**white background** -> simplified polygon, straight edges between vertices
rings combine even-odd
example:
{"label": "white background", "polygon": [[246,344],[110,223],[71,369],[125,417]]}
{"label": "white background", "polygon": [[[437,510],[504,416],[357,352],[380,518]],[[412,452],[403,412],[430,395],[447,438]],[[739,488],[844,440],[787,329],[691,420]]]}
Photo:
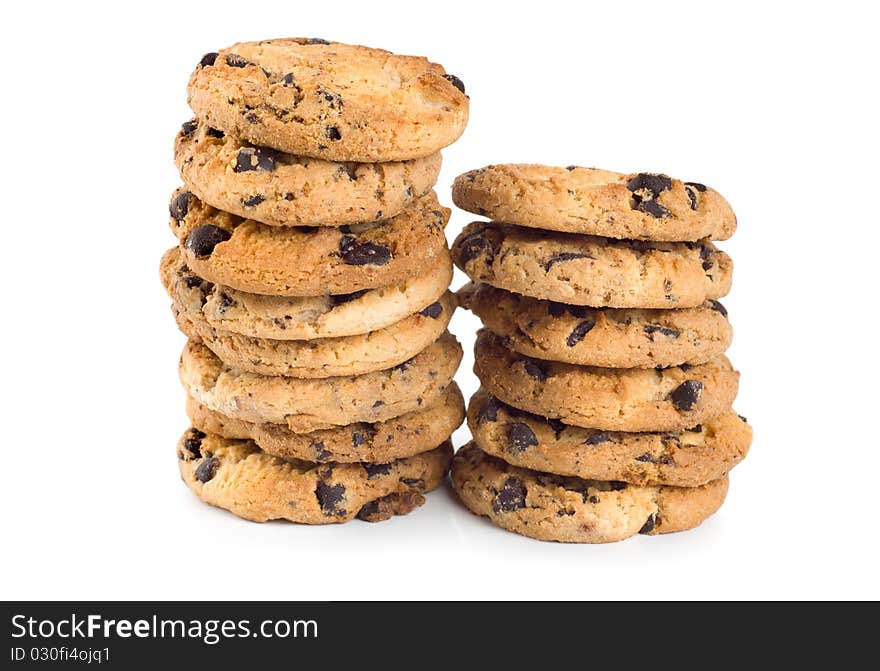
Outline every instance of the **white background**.
{"label": "white background", "polygon": [[[878,598],[878,318],[878,256],[880,205],[877,15],[874,3],[814,3],[601,2],[213,2],[207,3],[20,3],[5,6],[3,25],[2,349],[3,511],[0,598],[191,599]],[[730,496],[722,511],[695,532],[592,547],[542,543],[505,532],[463,510],[448,491],[439,491],[416,513],[384,523],[319,527],[248,523],[199,503],[178,478],[174,444],[187,424],[175,366],[184,339],[175,329],[157,274],[159,256],[174,240],[167,226],[167,200],[177,181],[171,150],[173,135],[189,114],[185,101],[186,78],[203,53],[238,41],[291,35],[318,36],[429,56],[463,79],[471,97],[471,121],[464,137],[446,151],[438,192],[446,205],[455,174],[495,161],[594,165],[620,171],[659,171],[714,186],[734,204],[741,225],[734,239],[720,244],[736,261],[734,291],[725,301],[737,334],[729,355],[743,374],[738,409],[757,431],[752,454],[733,474]],[[467,350],[471,347],[476,321],[460,312],[452,325]],[[457,378],[468,395],[475,387],[469,353]],[[470,216],[456,211],[448,232],[450,241]]]}

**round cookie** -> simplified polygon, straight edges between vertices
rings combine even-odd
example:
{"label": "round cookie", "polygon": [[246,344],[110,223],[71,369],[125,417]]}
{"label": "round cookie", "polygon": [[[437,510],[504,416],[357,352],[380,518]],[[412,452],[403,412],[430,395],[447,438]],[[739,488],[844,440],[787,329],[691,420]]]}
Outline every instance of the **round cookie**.
{"label": "round cookie", "polygon": [[445,249],[434,268],[425,273],[388,286],[346,294],[308,297],[269,296],[244,292],[208,282],[193,273],[183,259],[179,248],[175,247],[165,252],[160,265],[161,282],[172,299],[174,310],[194,320],[201,320],[219,331],[275,340],[305,340],[351,336],[380,330],[398,322],[417,312],[436,312],[441,298],[445,293],[453,275],[451,259]]}
{"label": "round cookie", "polygon": [[452,253],[455,263],[473,280],[528,296],[577,305],[626,308],[676,308],[697,307],[709,299],[717,299],[729,293],[732,277],[732,260],[709,242],[691,243],[647,242],[548,232],[492,222],[475,222],[465,227],[453,244]]}
{"label": "round cookie", "polygon": [[283,424],[258,424],[229,417],[211,410],[191,397],[187,397],[187,413],[194,427],[204,432],[216,434],[229,439],[251,439],[265,452],[284,459],[300,459],[319,462],[361,462],[384,463],[430,450],[447,439],[461,424],[465,414],[463,396],[453,381],[435,402],[412,412],[380,422],[370,424],[363,422],[306,433],[295,433]]}
{"label": "round cookie", "polygon": [[237,370],[223,363],[204,345],[189,341],[184,348],[179,367],[180,380],[189,395],[212,410],[228,416],[250,422],[285,424],[293,431],[305,433],[320,429],[360,422],[379,422],[410,412],[434,403],[451,381],[462,357],[462,350],[455,338],[447,332],[415,357],[390,369],[354,376],[312,379],[260,375]]}
{"label": "round cookie", "polygon": [[356,517],[370,521],[378,521],[409,512],[424,503],[423,493],[437,488],[444,480],[452,455],[451,443],[447,442],[432,450],[385,464],[352,463],[348,464],[321,464],[295,459],[285,460],[264,453],[250,440],[231,440],[190,428],[179,440],[177,450],[180,473],[187,486],[204,502],[225,509],[242,518],[258,522],[280,519],[307,524],[343,523]]}
{"label": "round cookie", "polygon": [[557,420],[548,420],[510,407],[480,389],[469,401],[467,420],[475,443],[484,451],[516,466],[551,473],[588,479],[621,481],[637,485],[668,485],[682,487],[699,486],[722,477],[746,457],[751,443],[752,430],[745,420],[731,411],[680,433],[633,433],[607,432],[565,425]]}
{"label": "round cookie", "polygon": [[729,409],[737,393],[739,375],[723,355],[699,365],[654,369],[624,369],[600,368],[531,359],[507,350],[496,335],[485,329],[478,332],[475,348],[474,371],[488,392],[513,407],[572,425],[609,431],[682,431],[719,416]]}
{"label": "round cookie", "polygon": [[217,53],[206,54],[192,74],[188,86],[188,101],[195,114],[214,128],[239,136],[257,145],[270,147],[293,154],[339,161],[377,162],[406,160],[431,155],[458,139],[467,125],[469,104],[461,79],[445,73],[444,68],[421,57],[397,55],[384,50],[304,38],[287,38],[235,44]]}
{"label": "round cookie", "polygon": [[186,188],[205,202],[221,210],[274,226],[300,226],[339,225],[391,218],[402,212],[414,199],[427,193],[436,182],[441,165],[440,153],[411,161],[361,164],[334,162],[288,154],[264,147],[255,147],[193,119],[185,123],[176,138],[174,158]]}
{"label": "round cookie", "polygon": [[574,543],[603,543],[619,541],[639,533],[651,535],[680,531],[696,527],[720,508],[728,491],[727,475],[698,487],[637,486],[615,481],[601,481],[553,475],[516,467],[485,453],[471,442],[455,454],[451,470],[453,487],[466,507],[477,515],[488,517],[494,524],[504,529],[540,540]]}
{"label": "round cookie", "polygon": [[444,228],[451,211],[439,205],[433,192],[414,201],[411,207],[390,220],[338,227],[287,227],[269,226],[213,208],[183,189],[177,189],[170,204],[170,226],[179,240],[184,261],[199,277],[246,292],[282,296],[318,296],[328,294],[342,294],[389,285],[419,274],[442,261],[446,248]]}
{"label": "round cookie", "polygon": [[570,166],[566,168],[529,164],[492,165],[465,173],[456,178],[453,187],[453,202],[462,209],[506,223],[549,230],[614,238],[662,241],[697,241],[704,238],[727,240],[736,229],[736,218],[731,207],[719,193],[699,183],[682,181],[654,173],[623,174],[592,168]]}
{"label": "round cookie", "polygon": [[180,329],[188,338],[201,342],[226,364],[240,370],[266,375],[279,375],[302,378],[322,378],[363,374],[393,367],[415,356],[443,334],[455,309],[455,297],[448,291],[441,299],[427,308],[383,329],[359,335],[311,340],[274,340],[218,331],[205,320],[174,310],[175,318]]}
{"label": "round cookie", "polygon": [[576,364],[615,368],[650,368],[703,363],[722,353],[730,346],[732,331],[724,306],[714,300],[695,308],[659,310],[599,308],[571,305],[526,297],[487,285],[470,283],[458,291],[458,296],[462,305],[476,314],[486,327],[502,338],[506,347],[527,356]]}

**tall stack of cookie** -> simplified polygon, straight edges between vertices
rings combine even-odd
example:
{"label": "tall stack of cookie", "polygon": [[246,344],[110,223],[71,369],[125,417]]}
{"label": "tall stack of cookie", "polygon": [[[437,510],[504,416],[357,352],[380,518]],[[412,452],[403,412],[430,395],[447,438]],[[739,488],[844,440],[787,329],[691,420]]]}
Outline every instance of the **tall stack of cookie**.
{"label": "tall stack of cookie", "polygon": [[164,255],[160,271],[179,327],[189,339],[180,360],[180,377],[187,393],[187,409],[192,425],[177,445],[182,479],[200,499],[251,520],[287,519],[299,523],[332,523],[358,518],[374,521],[409,512],[443,481],[451,459],[450,435],[464,420],[464,402],[453,380],[462,349],[446,328],[456,304],[448,288],[453,272],[444,232],[449,213],[432,192],[441,165],[439,150],[459,138],[467,122],[468,100],[461,81],[425,59],[314,39],[283,39],[241,44],[204,56],[189,80],[188,96],[196,118],[183,124],[175,142],[175,160],[184,184],[170,200],[171,227],[180,244]]}
{"label": "tall stack of cookie", "polygon": [[728,493],[728,471],[745,457],[751,441],[751,428],[731,409],[739,378],[724,354],[733,336],[726,311],[716,300],[730,291],[732,260],[710,242],[731,236],[737,223],[729,204],[713,189],[655,174],[626,175],[582,167],[555,168],[533,165],[496,165],[467,173],[456,179],[452,198],[459,207],[494,220],[469,224],[453,245],[453,260],[474,281],[458,292],[462,303],[481,318],[485,327],[476,338],[475,371],[483,386],[469,402],[468,421],[474,440],[457,453],[452,466],[453,485],[467,507],[506,529],[543,540],[596,543],[620,540],[637,533],[656,534],[692,528],[717,510]]}

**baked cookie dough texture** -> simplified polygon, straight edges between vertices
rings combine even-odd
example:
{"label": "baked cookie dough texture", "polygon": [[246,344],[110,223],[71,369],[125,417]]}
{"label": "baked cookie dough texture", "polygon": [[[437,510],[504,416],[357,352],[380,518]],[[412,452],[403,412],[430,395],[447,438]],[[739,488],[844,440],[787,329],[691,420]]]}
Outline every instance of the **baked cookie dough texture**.
{"label": "baked cookie dough texture", "polygon": [[162,256],[160,274],[177,325],[187,338],[178,366],[190,425],[176,445],[180,476],[198,499],[251,521],[285,520],[305,524],[384,520],[415,510],[446,478],[452,459],[451,434],[465,419],[465,402],[453,379],[462,357],[461,346],[447,328],[458,301],[449,289],[453,268],[444,230],[450,215],[433,190],[441,168],[441,150],[459,138],[467,124],[469,100],[462,81],[428,59],[309,37],[241,43],[202,56],[190,78],[186,94],[195,117],[183,123],[174,140],[174,161],[183,184],[170,195],[168,222],[178,244]]}
{"label": "baked cookie dough texture", "polygon": [[728,239],[736,229],[736,217],[721,194],[699,182],[683,181],[658,173],[621,174],[579,166],[494,165],[465,173],[454,180],[453,201],[461,208],[489,219],[467,225],[452,245],[452,260],[472,281],[458,291],[458,301],[484,322],[475,344],[474,371],[483,386],[470,400],[466,418],[474,440],[454,455],[452,485],[467,508],[504,529],[542,540],[578,543],[611,543],[639,534],[655,535],[694,528],[719,509],[729,488],[728,472],[746,457],[752,440],[752,427],[732,409],[740,376],[724,354],[733,338],[727,311],[720,301],[732,287],[732,260],[711,241]]}

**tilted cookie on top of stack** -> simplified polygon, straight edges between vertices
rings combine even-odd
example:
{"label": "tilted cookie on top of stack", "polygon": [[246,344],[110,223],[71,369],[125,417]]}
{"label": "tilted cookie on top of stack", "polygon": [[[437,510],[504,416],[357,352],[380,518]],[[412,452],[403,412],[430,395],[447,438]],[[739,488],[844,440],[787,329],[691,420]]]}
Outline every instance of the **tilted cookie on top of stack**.
{"label": "tilted cookie on top of stack", "polygon": [[191,77],[187,94],[196,118],[183,124],[175,143],[175,162],[185,185],[172,195],[170,226],[180,243],[162,258],[161,274],[178,326],[188,338],[179,367],[192,426],[178,442],[179,471],[187,485],[202,500],[254,521],[282,519],[311,524],[342,522],[357,517],[374,522],[415,509],[445,478],[453,452],[448,438],[464,419],[464,400],[452,379],[463,354],[457,341],[446,329],[457,302],[448,289],[453,270],[444,233],[449,214],[433,193],[441,162],[439,150],[458,139],[467,122],[468,100],[461,81],[426,59],[315,39],[294,38],[240,44],[204,56]]}
{"label": "tilted cookie on top of stack", "polygon": [[622,174],[580,167],[557,168],[534,165],[495,165],[463,174],[454,181],[453,200],[457,206],[493,220],[468,224],[452,246],[453,260],[473,281],[459,292],[459,301],[484,321],[475,346],[475,371],[483,386],[469,402],[467,418],[474,440],[456,454],[452,468],[453,486],[467,507],[505,529],[543,540],[589,543],[618,541],[638,533],[659,534],[692,528],[716,511],[727,496],[729,470],[745,458],[753,434],[748,424],[731,409],[738,387],[738,374],[724,355],[733,335],[723,306],[717,301],[731,289],[732,262],[709,241],[731,237],[737,222],[728,203],[713,189],[655,174]]}

